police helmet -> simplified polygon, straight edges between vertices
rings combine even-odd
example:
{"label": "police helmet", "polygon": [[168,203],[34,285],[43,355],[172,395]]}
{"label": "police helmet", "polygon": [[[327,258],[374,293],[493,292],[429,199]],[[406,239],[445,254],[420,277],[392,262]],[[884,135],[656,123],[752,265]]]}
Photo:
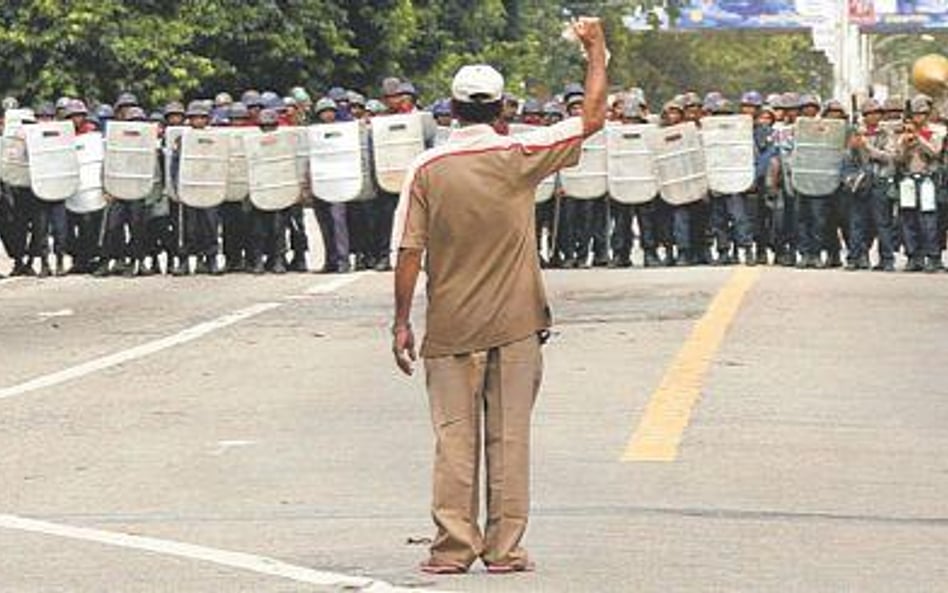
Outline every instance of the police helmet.
{"label": "police helmet", "polygon": [[322,98],[317,101],[314,107],[314,113],[317,115],[324,111],[330,110],[334,111],[339,107],[335,100],[332,99],[327,96]]}
{"label": "police helmet", "polygon": [[741,99],[741,105],[747,105],[759,108],[763,105],[763,99],[760,93],[754,90],[746,92],[742,94]]}
{"label": "police helmet", "polygon": [[210,117],[211,111],[203,101],[197,100],[190,102],[185,113],[186,117]]}
{"label": "police helmet", "polygon": [[137,97],[133,94],[129,92],[122,92],[116,100],[114,107],[116,110],[122,107],[138,106],[139,104]]}
{"label": "police helmet", "polygon": [[258,123],[262,126],[274,126],[279,124],[279,115],[276,110],[267,108],[261,111],[258,117]]}

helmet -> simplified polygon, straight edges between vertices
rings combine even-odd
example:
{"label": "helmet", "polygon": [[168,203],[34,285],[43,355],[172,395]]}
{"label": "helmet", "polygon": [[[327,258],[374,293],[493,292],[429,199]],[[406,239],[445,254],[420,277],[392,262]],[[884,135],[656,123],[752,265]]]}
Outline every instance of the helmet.
{"label": "helmet", "polygon": [[904,108],[904,104],[901,98],[896,96],[892,96],[885,99],[882,107],[883,111],[890,112],[902,112]]}
{"label": "helmet", "polygon": [[126,115],[127,120],[132,121],[147,121],[147,116],[144,110],[137,106],[130,106],[129,110]]}
{"label": "helmet", "polygon": [[707,112],[714,113],[718,108],[718,106],[722,99],[719,97],[708,94],[704,99],[702,103],[702,109]]}
{"label": "helmet", "polygon": [[927,113],[931,112],[932,102],[931,98],[926,95],[922,95],[920,94],[913,98],[910,105],[913,113]]}
{"label": "helmet", "polygon": [[311,98],[304,88],[300,86],[296,86],[291,89],[289,93],[298,103],[306,103],[311,102]]}
{"label": "helmet", "polygon": [[748,105],[753,106],[758,108],[763,105],[763,99],[760,93],[756,91],[752,90],[746,92],[742,94],[740,101],[742,105]]}
{"label": "helmet", "polygon": [[841,112],[846,113],[846,110],[842,102],[834,99],[827,102],[824,107],[823,112],[825,114],[831,111],[837,111]]}
{"label": "helmet", "polygon": [[128,92],[123,92],[117,98],[114,106],[116,110],[117,109],[127,106],[138,106],[139,104],[137,97],[133,94]]}
{"label": "helmet", "polygon": [[625,102],[622,115],[627,118],[643,117],[642,109],[644,106],[644,101],[639,97],[634,95],[627,98]]}
{"label": "helmet", "polygon": [[2,104],[2,108],[4,111],[19,108],[19,103],[16,98],[11,96],[3,97]]}
{"label": "helmet", "polygon": [[543,115],[556,115],[563,116],[564,112],[563,108],[559,103],[554,101],[550,101],[543,105]]}
{"label": "helmet", "polygon": [[522,112],[525,114],[542,114],[542,106],[538,100],[533,98],[528,98],[523,102]]}
{"label": "helmet", "polygon": [[388,77],[383,80],[381,87],[382,87],[382,93],[384,97],[394,96],[399,94],[399,88],[401,84],[401,80],[396,77]]}
{"label": "helmet", "polygon": [[320,113],[324,111],[331,110],[335,111],[338,107],[337,103],[332,99],[328,97],[323,97],[316,102],[314,109],[314,113],[318,115]]}
{"label": "helmet", "polygon": [[273,109],[279,111],[285,108],[282,98],[274,92],[270,91],[266,91],[260,95],[263,107],[269,109]]}
{"label": "helmet", "polygon": [[780,108],[782,98],[781,94],[777,93],[772,93],[766,96],[765,104],[773,108]]}
{"label": "helmet", "polygon": [[359,105],[364,107],[366,103],[365,97],[359,93],[354,91],[347,91],[347,99],[350,105]]}
{"label": "helmet", "polygon": [[380,100],[372,99],[366,102],[366,109],[370,112],[374,114],[379,114],[387,112],[387,108]]}
{"label": "helmet", "polygon": [[214,102],[215,106],[225,106],[229,105],[233,103],[233,99],[231,95],[226,92],[221,92],[216,95]]}
{"label": "helmet", "polygon": [[700,96],[696,92],[690,91],[683,95],[683,100],[682,104],[684,108],[694,107],[698,107],[702,106],[702,102]]}
{"label": "helmet", "polygon": [[101,121],[105,121],[114,118],[114,110],[110,105],[106,104],[101,104],[96,108],[94,116]]}
{"label": "helmet", "polygon": [[258,120],[259,125],[269,126],[278,125],[279,121],[279,115],[276,110],[267,108],[262,110],[259,115]]}
{"label": "helmet", "polygon": [[196,100],[189,103],[185,114],[188,117],[210,117],[210,111],[204,102]]}
{"label": "helmet", "polygon": [[433,104],[431,109],[432,113],[435,117],[450,117],[452,114],[452,110],[450,101],[446,99],[439,99]]}
{"label": "helmet", "polygon": [[149,114],[149,121],[153,122],[160,123],[164,122],[164,114],[159,111],[154,111]]}
{"label": "helmet", "polygon": [[584,96],[585,92],[584,87],[577,83],[570,83],[565,86],[563,93],[563,98],[565,103],[569,104],[572,97],[577,95],[581,97]]}
{"label": "helmet", "polygon": [[720,98],[715,104],[712,110],[711,109],[712,113],[722,115],[733,114],[735,111],[734,105],[729,99],[725,98]]}
{"label": "helmet", "polygon": [[246,105],[241,102],[234,102],[229,106],[228,111],[228,116],[231,120],[240,119],[245,119],[249,118],[249,112]]}
{"label": "helmet", "polygon": [[782,108],[787,109],[799,109],[801,106],[801,98],[797,93],[793,92],[786,92],[781,97],[781,104]]}
{"label": "helmet", "polygon": [[864,115],[881,112],[883,111],[881,104],[877,101],[869,97],[863,104],[861,108],[861,113]]}
{"label": "helmet", "polygon": [[671,110],[683,111],[684,108],[680,100],[673,99],[673,100],[667,102],[663,105],[662,109],[662,113],[665,113]]}
{"label": "helmet", "polygon": [[226,114],[226,112],[215,112],[212,116],[210,122],[211,127],[224,127],[229,126],[231,122],[229,118]]}
{"label": "helmet", "polygon": [[347,91],[340,87],[336,86],[329,89],[326,96],[336,102],[347,101],[348,99]]}
{"label": "helmet", "polygon": [[65,96],[61,96],[63,97],[58,98],[55,104],[56,111],[63,110],[67,110],[68,106],[71,101],[71,98]]}
{"label": "helmet", "polygon": [[801,107],[812,106],[821,107],[821,103],[818,97],[813,94],[807,93],[800,96],[799,101],[799,106]]}
{"label": "helmet", "polygon": [[37,117],[56,117],[56,109],[53,103],[47,101],[41,103],[36,107],[35,112]]}
{"label": "helmet", "polygon": [[415,87],[410,81],[404,81],[399,84],[397,92],[398,95],[410,95],[417,98],[418,94]]}
{"label": "helmet", "polygon": [[163,112],[164,117],[175,114],[185,115],[185,108],[180,102],[174,101],[165,105]]}
{"label": "helmet", "polygon": [[70,100],[65,107],[65,116],[70,117],[76,115],[88,115],[88,110],[84,102],[80,100]]}
{"label": "helmet", "polygon": [[249,90],[244,92],[241,98],[241,102],[249,108],[256,107],[263,107],[264,103],[261,96],[259,92],[255,90]]}
{"label": "helmet", "polygon": [[298,103],[294,97],[290,96],[286,96],[282,99],[284,107],[297,107]]}

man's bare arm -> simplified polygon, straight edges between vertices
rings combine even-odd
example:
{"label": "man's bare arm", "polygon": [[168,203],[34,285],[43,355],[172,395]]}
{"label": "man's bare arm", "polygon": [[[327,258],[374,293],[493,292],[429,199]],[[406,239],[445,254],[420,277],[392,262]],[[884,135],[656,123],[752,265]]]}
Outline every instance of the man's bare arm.
{"label": "man's bare arm", "polygon": [[605,123],[608,85],[607,70],[607,52],[604,33],[601,21],[596,18],[590,18],[582,17],[574,25],[574,32],[583,45],[587,58],[587,67],[584,92],[583,119],[584,135],[588,137],[602,129]]}
{"label": "man's bare arm", "polygon": [[395,317],[392,329],[393,335],[393,353],[398,366],[406,375],[411,375],[413,371],[413,364],[417,357],[414,341],[414,335],[410,320],[411,308],[418,277],[421,269],[423,251],[419,249],[399,249],[395,272]]}

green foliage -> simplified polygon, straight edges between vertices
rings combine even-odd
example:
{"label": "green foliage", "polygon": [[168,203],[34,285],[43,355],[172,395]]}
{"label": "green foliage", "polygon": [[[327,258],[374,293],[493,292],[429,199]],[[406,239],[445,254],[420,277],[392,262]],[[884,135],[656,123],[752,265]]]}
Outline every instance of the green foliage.
{"label": "green foliage", "polygon": [[121,90],[131,90],[152,105],[193,96],[209,96],[221,89],[236,91],[249,87],[282,90],[301,84],[317,94],[335,84],[374,93],[385,76],[396,75],[413,79],[427,101],[447,94],[452,74],[464,62],[494,63],[506,76],[510,92],[546,97],[559,91],[565,83],[582,79],[582,59],[578,49],[560,38],[564,25],[572,15],[595,14],[605,18],[613,59],[610,75],[617,88],[640,85],[652,96],[665,98],[684,89],[716,89],[733,94],[749,87],[770,90],[824,86],[829,82],[826,62],[812,52],[806,35],[782,36],[747,33],[689,34],[627,31],[620,19],[638,6],[656,6],[661,0],[607,0],[598,2],[533,0],[234,0],[70,0],[7,0],[0,9],[0,90],[29,100],[50,99],[66,93],[110,102]]}

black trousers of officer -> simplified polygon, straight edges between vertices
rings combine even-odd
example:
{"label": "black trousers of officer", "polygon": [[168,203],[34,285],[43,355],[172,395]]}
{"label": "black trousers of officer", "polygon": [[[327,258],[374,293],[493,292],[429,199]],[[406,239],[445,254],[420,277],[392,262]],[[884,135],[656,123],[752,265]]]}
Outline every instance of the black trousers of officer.
{"label": "black trousers of officer", "polygon": [[14,238],[16,234],[15,227],[14,198],[11,189],[4,184],[0,185],[0,242],[9,256],[14,258],[14,253],[16,249]]}
{"label": "black trousers of officer", "polygon": [[76,271],[90,271],[93,264],[101,255],[99,245],[99,237],[105,213],[105,208],[96,211],[81,213],[67,212],[67,218],[69,233],[69,252],[73,259],[73,265]]}
{"label": "black trousers of officer", "polygon": [[346,214],[346,220],[349,233],[349,251],[355,256],[357,269],[366,266],[373,258],[371,239],[371,200],[358,200],[347,203]]}
{"label": "black trousers of officer", "polygon": [[325,269],[330,270],[347,269],[350,250],[349,231],[347,221],[347,203],[330,203],[317,198],[314,202],[314,212],[321,232],[325,256]]}
{"label": "black trousers of officer", "polygon": [[251,231],[250,240],[250,249],[251,259],[253,263],[260,261],[265,257],[268,265],[272,266],[277,259],[283,258],[286,252],[286,232],[288,209],[273,211],[265,211],[254,207],[249,214]]}
{"label": "black trousers of officer", "polygon": [[798,245],[798,195],[790,189],[785,188],[778,194],[774,210],[774,228],[775,250],[778,255],[787,255],[791,257],[795,257]]}
{"label": "black trousers of officer", "polygon": [[49,202],[33,197],[35,201],[32,209],[31,226],[30,256],[44,258],[50,254],[50,240],[51,235],[53,240],[53,251],[57,257],[61,257],[65,252],[68,236],[65,201]]}
{"label": "black trousers of officer", "polygon": [[218,232],[220,220],[218,207],[204,208],[196,208],[184,205],[185,210],[186,250],[187,255],[196,255],[211,258],[216,257],[219,251]]}
{"label": "black trousers of officer", "polygon": [[626,265],[631,261],[634,239],[633,225],[635,218],[635,206],[610,199],[609,211],[612,222],[612,231],[610,240],[613,258],[617,264]]}
{"label": "black trousers of officer", "polygon": [[[915,208],[900,208],[900,216],[903,238],[907,255],[911,258],[918,258],[923,257],[940,258],[940,243],[938,237],[938,214],[937,209],[933,211],[922,211],[919,204],[920,200],[917,200]],[[916,197],[921,194],[923,182],[931,178],[923,175],[912,175],[916,185]]]}
{"label": "black trousers of officer", "polygon": [[535,224],[536,242],[538,250],[541,256],[545,253],[548,260],[553,260],[555,246],[553,245],[554,233],[553,231],[556,217],[556,199],[554,198],[535,204]]}
{"label": "black trousers of officer", "polygon": [[374,242],[374,255],[376,260],[388,262],[390,258],[392,234],[393,230],[394,216],[398,203],[399,195],[380,190],[377,197],[372,202],[372,222]]}
{"label": "black trousers of officer", "polygon": [[869,249],[873,236],[873,228],[871,212],[872,208],[872,189],[870,184],[864,184],[853,192],[851,187],[844,187],[840,192],[846,195],[841,196],[848,204],[848,217],[846,237],[847,259],[850,263],[855,263],[862,259],[868,258]]}
{"label": "black trousers of officer", "polygon": [[223,251],[227,263],[231,265],[237,265],[250,258],[250,246],[251,228],[248,202],[244,200],[239,202],[231,201],[225,202],[220,206],[219,211],[222,229]]}
{"label": "black trousers of officer", "polygon": [[146,214],[146,207],[144,199],[136,200],[122,200],[114,199],[107,208],[106,235],[106,251],[109,257],[116,260],[128,257],[138,260],[144,259],[148,252]]}
{"label": "black trousers of officer", "polygon": [[6,248],[11,258],[18,262],[23,263],[29,252],[30,227],[36,200],[29,188],[7,186],[8,203],[9,210],[7,216],[9,226],[5,236]]}
{"label": "black trousers of officer", "polygon": [[752,244],[753,238],[751,221],[747,209],[747,197],[743,194],[712,194],[710,201],[711,209],[711,229],[716,245],[717,253],[722,254],[729,254],[734,244],[739,248],[749,248]]}
{"label": "black trousers of officer", "polygon": [[564,195],[561,199],[560,212],[560,227],[558,231],[558,249],[564,260],[576,261],[581,265],[586,264],[591,248],[595,259],[604,261],[608,256],[608,243],[607,238],[609,221],[607,196],[593,199],[580,199]]}
{"label": "black trousers of officer", "polygon": [[848,251],[851,238],[849,232],[850,231],[848,223],[852,206],[853,192],[842,184],[835,193],[829,197],[827,208],[827,218],[826,225],[823,235],[823,248],[827,251],[830,262],[838,261],[844,242]]}
{"label": "black trousers of officer", "polygon": [[894,263],[897,235],[896,218],[894,212],[897,201],[897,185],[894,178],[876,177],[872,182],[869,192],[869,213],[872,232],[877,242],[879,265]]}
{"label": "black trousers of officer", "polygon": [[707,227],[704,220],[707,209],[706,203],[703,200],[689,204],[674,206],[672,212],[672,232],[674,242],[678,249],[679,258],[689,257],[693,259],[696,252],[705,246]]}
{"label": "black trousers of officer", "polygon": [[802,195],[799,198],[798,243],[801,253],[810,257],[819,257],[824,246],[825,236],[828,223],[829,197],[814,197]]}
{"label": "black trousers of officer", "polygon": [[[302,204],[296,204],[288,209],[286,216],[286,224],[290,240],[290,247],[294,253],[294,259],[305,258],[305,255],[309,248],[305,224],[304,210]],[[343,214],[343,225],[345,221],[345,217]]]}

